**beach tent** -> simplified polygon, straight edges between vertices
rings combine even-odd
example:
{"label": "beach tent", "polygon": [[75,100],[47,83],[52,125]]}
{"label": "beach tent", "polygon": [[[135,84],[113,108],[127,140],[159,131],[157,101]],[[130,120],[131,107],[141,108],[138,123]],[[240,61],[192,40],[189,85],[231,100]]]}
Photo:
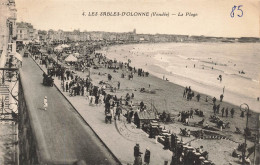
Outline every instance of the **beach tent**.
{"label": "beach tent", "polygon": [[72,55],[70,55],[64,60],[67,62],[77,62],[77,58],[71,54]]}

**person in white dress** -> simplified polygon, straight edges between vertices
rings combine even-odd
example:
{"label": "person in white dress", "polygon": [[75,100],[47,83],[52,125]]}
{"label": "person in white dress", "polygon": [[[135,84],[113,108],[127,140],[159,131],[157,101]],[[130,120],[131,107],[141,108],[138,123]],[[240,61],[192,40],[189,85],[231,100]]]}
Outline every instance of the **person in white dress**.
{"label": "person in white dress", "polygon": [[45,112],[46,111],[48,106],[47,97],[48,96],[45,96],[43,105],[44,107]]}

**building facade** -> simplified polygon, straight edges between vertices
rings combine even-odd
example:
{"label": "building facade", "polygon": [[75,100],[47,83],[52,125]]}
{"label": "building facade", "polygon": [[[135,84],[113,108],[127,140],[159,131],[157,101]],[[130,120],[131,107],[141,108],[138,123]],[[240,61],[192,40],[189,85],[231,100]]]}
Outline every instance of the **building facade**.
{"label": "building facade", "polygon": [[9,55],[12,52],[16,52],[16,47],[15,43],[16,37],[16,14],[15,1],[13,0],[1,0],[0,9],[0,54],[0,66],[2,69],[5,65]]}
{"label": "building facade", "polygon": [[32,24],[24,22],[20,22],[18,23],[17,24],[16,30],[17,34],[17,40],[20,41],[30,41],[39,40],[38,31],[39,30],[34,29]]}

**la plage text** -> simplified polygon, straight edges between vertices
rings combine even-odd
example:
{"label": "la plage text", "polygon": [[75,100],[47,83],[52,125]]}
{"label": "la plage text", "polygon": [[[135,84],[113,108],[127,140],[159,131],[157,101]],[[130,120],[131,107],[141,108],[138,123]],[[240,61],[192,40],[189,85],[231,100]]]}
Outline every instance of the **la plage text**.
{"label": "la plage text", "polygon": [[184,16],[195,17],[199,15],[197,13],[189,12],[178,12],[174,13],[166,12],[83,12],[82,15],[85,16],[93,17],[97,16],[106,17],[126,16],[127,17],[131,16],[144,17],[162,17],[179,16]]}

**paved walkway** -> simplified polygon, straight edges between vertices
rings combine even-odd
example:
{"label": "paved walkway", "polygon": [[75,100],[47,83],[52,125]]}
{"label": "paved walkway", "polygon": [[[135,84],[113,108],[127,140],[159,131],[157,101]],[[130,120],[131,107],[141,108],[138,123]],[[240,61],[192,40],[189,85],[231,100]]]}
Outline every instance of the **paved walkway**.
{"label": "paved walkway", "polygon": [[[35,133],[35,137],[39,153],[38,158],[41,162],[39,164],[48,162],[51,164],[71,164],[79,160],[84,160],[88,164],[118,164],[112,155],[94,133],[82,120],[75,111],[71,105],[55,87],[42,86],[42,71],[30,57],[23,59],[23,66],[20,73],[23,90],[32,129]],[[46,95],[48,98],[48,107],[46,112],[43,108],[43,99]]]}
{"label": "paved walkway", "polygon": [[[139,143],[141,151],[143,154],[148,146],[151,152],[151,157],[150,162],[151,165],[155,165],[164,164],[165,161],[168,161],[170,164],[172,154],[171,151],[163,149],[163,145],[155,142],[155,139],[150,139],[147,134],[140,129],[137,129],[134,124],[126,124],[125,117],[120,121],[113,121],[112,124],[106,124],[105,121],[104,109],[104,105],[98,106],[93,105],[89,105],[89,101],[85,97],[81,96],[76,96],[70,97],[68,92],[62,92],[61,86],[61,82],[58,78],[54,78],[54,82],[61,92],[70,102],[77,110],[86,121],[107,146],[113,153],[121,162],[123,164],[133,164],[134,160],[133,149],[136,143]],[[47,71],[45,66],[41,65],[41,68],[45,71]],[[144,153],[141,158],[143,159]]]}

